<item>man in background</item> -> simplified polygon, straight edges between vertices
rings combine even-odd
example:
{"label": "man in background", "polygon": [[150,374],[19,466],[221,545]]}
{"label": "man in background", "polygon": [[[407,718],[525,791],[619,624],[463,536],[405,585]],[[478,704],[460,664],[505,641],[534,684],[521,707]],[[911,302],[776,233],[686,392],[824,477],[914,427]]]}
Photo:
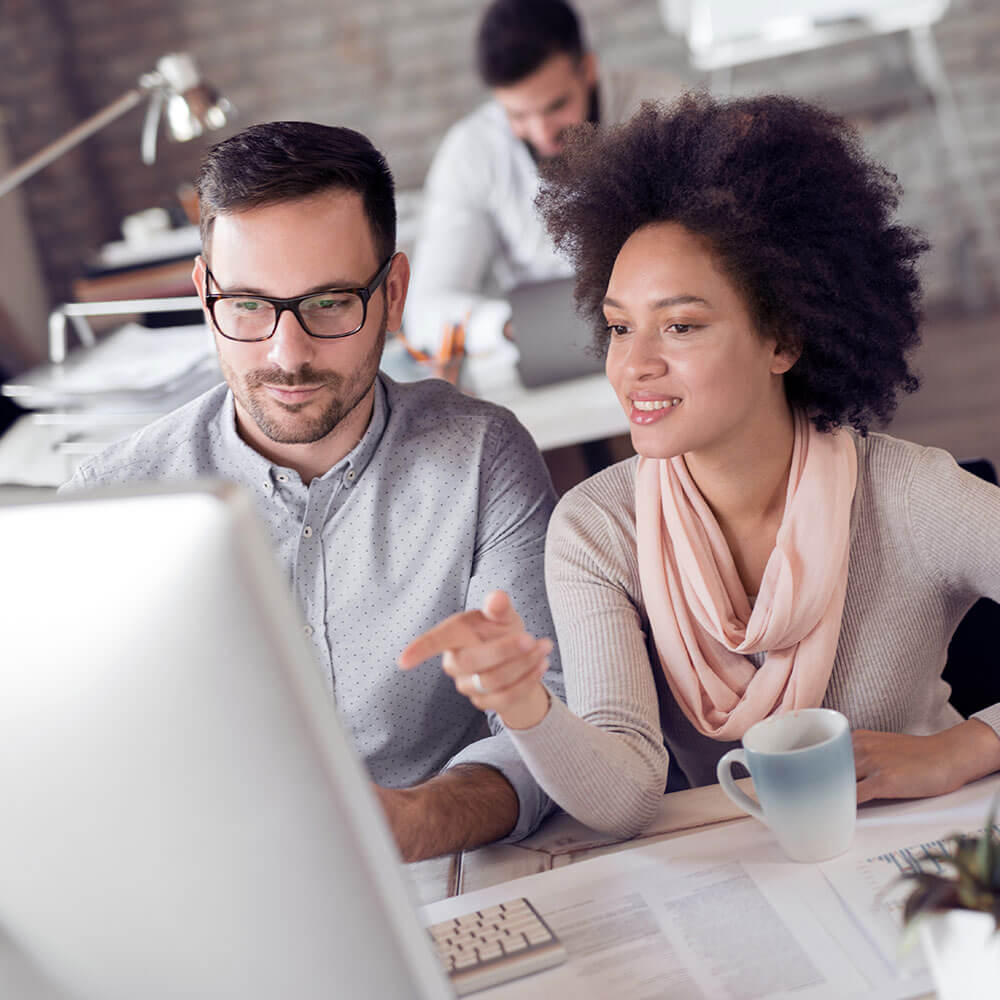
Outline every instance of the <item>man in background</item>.
{"label": "man in background", "polygon": [[[488,722],[437,668],[399,672],[395,660],[412,638],[448,616],[479,607],[476,627],[500,644],[515,634],[511,658],[528,657],[540,672],[553,649],[549,639],[527,640],[510,604],[487,599],[493,590],[507,590],[524,612],[524,626],[534,637],[553,635],[543,580],[543,539],[554,498],[547,472],[528,434],[508,411],[463,395],[441,380],[399,385],[377,371],[387,331],[400,328],[410,265],[397,251],[393,178],[384,159],[364,136],[349,129],[295,122],[254,125],[210,150],[198,179],[203,248],[193,275],[226,382],[81,465],[67,489],[210,477],[234,481],[250,494],[304,617],[304,628],[359,755],[366,764],[405,860],[417,860],[503,838],[520,839],[535,828],[550,806],[494,716]],[[551,676],[561,693],[559,666],[553,654]]]}
{"label": "man in background", "polygon": [[511,313],[501,294],[522,282],[567,277],[572,273],[566,261],[558,257],[534,209],[539,163],[560,153],[566,128],[583,123],[608,124],[628,119],[643,99],[671,100],[681,89],[680,80],[649,72],[603,71],[586,43],[577,15],[565,0],[494,0],[483,14],[476,42],[477,70],[493,98],[450,128],[435,156],[426,180],[421,226],[416,247],[406,329],[410,342],[426,350],[435,349],[447,325],[466,323],[466,348],[472,353],[485,353],[498,346]]}

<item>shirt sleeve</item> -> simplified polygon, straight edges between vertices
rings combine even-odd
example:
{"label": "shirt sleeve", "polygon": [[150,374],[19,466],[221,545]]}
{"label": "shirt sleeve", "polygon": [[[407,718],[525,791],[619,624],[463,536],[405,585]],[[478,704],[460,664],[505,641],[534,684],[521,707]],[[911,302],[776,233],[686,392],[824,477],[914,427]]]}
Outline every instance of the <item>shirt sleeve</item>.
{"label": "shirt sleeve", "polygon": [[549,713],[535,728],[513,732],[512,738],[541,787],[562,808],[589,827],[624,838],[639,832],[652,820],[661,800],[667,780],[668,757],[661,732],[656,688],[650,665],[641,615],[628,591],[624,546],[631,544],[600,508],[577,489],[563,498],[553,517],[549,532],[546,560],[547,585],[565,672],[567,707],[553,700]]}
{"label": "shirt sleeve", "polygon": [[64,495],[78,492],[90,488],[91,484],[89,481],[84,465],[79,465],[71,478],[60,486],[57,492],[60,495]]}
{"label": "shirt sleeve", "polygon": [[[546,466],[529,434],[511,415],[494,425],[480,481],[480,498],[475,561],[467,592],[466,609],[479,608],[491,590],[504,589],[511,597],[530,635],[556,638],[545,592],[544,569],[545,533],[555,498]],[[469,745],[448,763],[449,767],[461,763],[479,763],[494,767],[506,777],[519,797],[518,823],[505,840],[514,842],[533,832],[552,808],[552,803],[539,786],[495,713],[487,713],[493,736]],[[557,647],[550,653],[546,684],[556,700],[564,697],[559,651]]]}
{"label": "shirt sleeve", "polygon": [[[1000,603],[1000,488],[962,469],[949,453],[929,447],[924,451],[911,480],[906,500],[911,530],[921,563],[946,591],[971,602],[984,596]],[[1000,702],[975,713],[972,717],[987,723],[1000,737]]]}
{"label": "shirt sleeve", "polygon": [[470,122],[460,122],[447,134],[432,163],[425,185],[420,229],[415,248],[412,277],[405,317],[406,334],[413,346],[434,352],[440,345],[445,326],[462,322],[466,328],[466,349],[471,353],[486,353],[500,341],[511,310],[505,300],[485,297],[482,292],[490,265],[499,251],[499,235],[488,205],[493,172],[487,147],[476,140],[475,130]]}

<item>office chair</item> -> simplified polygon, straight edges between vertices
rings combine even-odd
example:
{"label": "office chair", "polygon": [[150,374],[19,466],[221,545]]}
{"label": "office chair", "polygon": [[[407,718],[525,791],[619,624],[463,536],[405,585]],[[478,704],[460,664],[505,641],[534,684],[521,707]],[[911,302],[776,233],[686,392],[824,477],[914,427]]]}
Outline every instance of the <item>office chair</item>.
{"label": "office chair", "polygon": [[[1000,657],[997,652],[995,638],[1000,632],[1000,604],[983,597],[970,609],[956,630],[949,646],[946,666],[942,676],[952,687],[951,703],[966,717],[979,710],[1000,701]],[[994,484],[998,484],[997,473],[991,462],[981,459],[958,463],[966,470]]]}

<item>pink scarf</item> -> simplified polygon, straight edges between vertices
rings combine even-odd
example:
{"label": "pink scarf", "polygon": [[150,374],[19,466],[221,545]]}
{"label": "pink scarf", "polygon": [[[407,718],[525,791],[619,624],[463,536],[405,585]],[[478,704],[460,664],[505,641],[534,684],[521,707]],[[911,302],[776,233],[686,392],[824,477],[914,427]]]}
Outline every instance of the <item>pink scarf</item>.
{"label": "pink scarf", "polygon": [[[719,740],[739,740],[751,725],[771,714],[822,704],[837,647],[847,583],[850,515],[857,476],[857,453],[849,434],[819,432],[803,414],[796,412],[794,446],[782,521],[752,610],[722,530],[689,473],[683,457],[639,461],[636,482],[637,545],[642,594],[661,666],[673,695],[689,720],[701,733]],[[757,670],[746,655],[766,651],[765,663]]]}

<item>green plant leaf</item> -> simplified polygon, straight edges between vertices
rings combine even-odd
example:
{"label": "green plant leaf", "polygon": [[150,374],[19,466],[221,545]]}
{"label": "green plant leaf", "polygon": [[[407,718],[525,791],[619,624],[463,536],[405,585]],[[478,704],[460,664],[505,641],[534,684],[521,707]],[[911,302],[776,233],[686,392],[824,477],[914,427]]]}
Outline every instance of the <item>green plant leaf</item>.
{"label": "green plant leaf", "polygon": [[903,877],[916,881],[916,886],[904,902],[903,919],[907,924],[919,914],[953,908],[957,905],[955,882],[936,874],[926,873],[911,873]]}
{"label": "green plant leaf", "polygon": [[999,792],[991,804],[984,832],[978,835],[954,834],[945,840],[953,846],[951,853],[934,852],[926,854],[926,860],[939,862],[946,874],[917,871],[901,874],[900,879],[912,882],[914,886],[904,904],[903,917],[906,927],[920,914],[959,908],[984,912],[993,914],[1000,934],[1000,835],[995,828],[1000,798]]}

